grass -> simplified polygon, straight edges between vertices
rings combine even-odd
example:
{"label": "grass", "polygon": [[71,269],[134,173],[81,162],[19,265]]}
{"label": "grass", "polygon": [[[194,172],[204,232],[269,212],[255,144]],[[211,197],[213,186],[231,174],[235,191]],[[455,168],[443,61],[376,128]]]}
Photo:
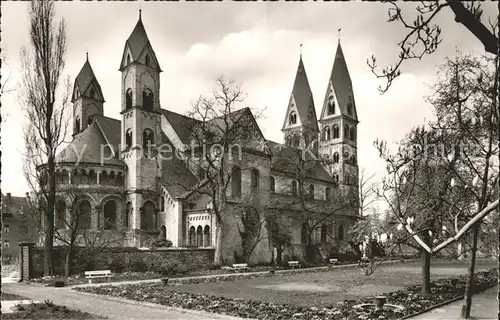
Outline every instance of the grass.
{"label": "grass", "polygon": [[55,305],[49,302],[44,302],[46,303],[19,305],[18,308],[19,311],[12,313],[2,314],[2,319],[35,319],[39,320],[44,319],[71,319],[80,320],[103,319],[107,319],[106,317],[96,316],[88,313],[75,310],[68,309],[67,307]]}
{"label": "grass", "polygon": [[[218,296],[280,304],[286,304],[304,307],[314,306],[319,307],[328,306],[346,300],[376,295],[392,291],[420,283],[421,277],[421,271],[420,262],[414,262],[380,267],[370,276],[363,275],[358,268],[338,269],[333,271],[312,273],[284,275],[261,278],[230,281],[179,285],[163,287],[164,290],[202,294],[210,294]],[[467,270],[467,261],[433,261],[431,268],[431,278],[435,279],[466,274]],[[489,269],[496,266],[496,262],[480,261],[477,265],[477,271]]]}
{"label": "grass", "polygon": [[18,295],[6,293],[1,293],[1,300],[4,301],[22,300],[29,300],[29,299]]}

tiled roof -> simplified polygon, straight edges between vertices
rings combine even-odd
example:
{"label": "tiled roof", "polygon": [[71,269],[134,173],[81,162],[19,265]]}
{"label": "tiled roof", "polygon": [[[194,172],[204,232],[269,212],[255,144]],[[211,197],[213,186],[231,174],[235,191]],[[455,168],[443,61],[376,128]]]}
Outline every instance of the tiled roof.
{"label": "tiled roof", "polygon": [[133,60],[138,60],[139,56],[144,48],[149,42],[144,26],[141,19],[139,19],[136,25],[131,34],[127,40],[129,44],[132,55]]}
{"label": "tiled roof", "polygon": [[[273,141],[267,140],[267,144],[272,152],[272,169],[279,171],[286,172],[295,176],[297,168],[307,168],[308,171],[307,176],[313,179],[317,179],[325,181],[332,181],[332,178],[324,166],[320,162],[316,162],[309,153],[305,152],[303,153],[301,149],[290,146],[287,146]],[[305,156],[305,160],[301,165],[300,157]]]}
{"label": "tiled roof", "polygon": [[189,191],[192,187],[198,183],[198,179],[194,176],[188,168],[186,163],[181,159],[178,156],[175,148],[166,135],[165,135],[162,130],[161,135],[162,144],[169,144],[171,147],[171,152],[162,155],[162,168],[161,185],[164,186],[172,197],[179,197]]}
{"label": "tiled roof", "polygon": [[75,137],[72,142],[57,155],[56,160],[57,163],[72,163],[101,164],[101,154],[102,152],[102,164],[112,165],[125,166],[124,162],[118,158],[119,153],[115,151],[115,156],[109,160],[110,153],[109,149],[105,148],[101,151],[101,147],[107,145],[106,139],[98,125],[97,121],[93,121],[91,125],[87,127],[84,131]]}
{"label": "tiled roof", "polygon": [[[95,75],[88,59],[87,59],[75,80],[75,88],[78,87],[80,95],[84,95],[87,89],[92,82],[94,82],[97,92],[98,99],[101,100],[100,97],[104,97],[99,83]],[[77,98],[74,91],[73,96],[73,101]]]}
{"label": "tiled roof", "polygon": [[95,115],[93,120],[97,121],[100,128],[104,134],[105,138],[112,144],[117,152],[119,151],[119,146],[121,143],[121,121],[113,118],[106,117],[102,115]]}

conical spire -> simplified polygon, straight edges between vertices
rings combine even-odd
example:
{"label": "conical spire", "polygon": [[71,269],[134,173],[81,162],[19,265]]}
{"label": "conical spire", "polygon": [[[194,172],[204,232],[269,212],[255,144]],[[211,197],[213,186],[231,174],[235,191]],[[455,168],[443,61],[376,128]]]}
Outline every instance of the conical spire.
{"label": "conical spire", "polygon": [[[148,37],[144,26],[142,20],[142,10],[139,10],[139,18],[132,32],[126,42],[121,64],[120,69],[121,70],[128,65],[133,62],[138,61],[145,50],[149,49],[155,66],[161,73],[161,69],[157,59]],[[130,61],[128,58],[130,52]]]}
{"label": "conical spire", "polygon": [[[97,92],[98,100],[104,101],[102,91],[99,83],[96,77],[90,64],[88,56],[88,52],[86,52],[86,60],[82,68],[77,76],[75,80],[72,102],[80,96],[85,95],[87,90],[92,83],[94,83],[95,88]],[[79,94],[75,93],[78,92]]]}
{"label": "conical spire", "polygon": [[321,118],[325,117],[328,113],[325,113],[326,107],[333,93],[338,104],[338,109],[341,114],[348,114],[348,105],[351,105],[353,111],[349,116],[357,120],[353,93],[352,84],[347,65],[340,41],[339,39],[336,51],[335,58],[330,76],[322,113]]}

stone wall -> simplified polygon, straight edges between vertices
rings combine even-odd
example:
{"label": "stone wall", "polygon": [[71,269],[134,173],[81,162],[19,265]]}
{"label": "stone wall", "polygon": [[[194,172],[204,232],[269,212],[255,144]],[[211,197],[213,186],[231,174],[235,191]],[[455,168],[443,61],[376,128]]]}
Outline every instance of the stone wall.
{"label": "stone wall", "polygon": [[[195,270],[207,268],[212,264],[214,256],[214,249],[210,248],[170,248],[140,249],[133,247],[122,247],[106,248],[92,253],[84,247],[77,247],[74,252],[73,259],[73,274],[81,274],[89,270],[97,270],[110,269],[114,272],[133,271],[145,271],[149,270],[152,264],[177,264],[188,270]],[[43,258],[44,256],[43,247],[32,247],[30,258],[31,260],[31,267],[30,278],[43,277]],[[55,275],[64,275],[66,247],[54,247],[54,269]],[[25,261],[23,265],[28,265]]]}

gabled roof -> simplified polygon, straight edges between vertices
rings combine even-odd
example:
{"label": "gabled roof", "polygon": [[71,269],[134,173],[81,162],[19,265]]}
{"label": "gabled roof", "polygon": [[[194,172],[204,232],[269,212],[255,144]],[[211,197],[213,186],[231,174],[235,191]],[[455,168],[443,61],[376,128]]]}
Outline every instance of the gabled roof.
{"label": "gabled roof", "polygon": [[8,218],[17,219],[25,218],[25,214],[29,209],[29,204],[26,197],[11,196],[9,192],[7,195],[3,194],[1,195],[2,199],[2,219]]}
{"label": "gabled roof", "polygon": [[[192,118],[173,112],[169,110],[161,109],[162,113],[167,119],[182,142],[187,145],[191,144],[191,140],[195,137],[194,133],[198,125],[202,125],[202,122],[196,119]],[[207,121],[205,124],[210,127],[210,131],[217,135],[225,132],[226,126],[242,120],[242,117],[247,116],[256,129],[258,138],[265,139],[259,127],[256,122],[250,109],[247,107],[231,112],[226,119],[220,117]],[[251,124],[249,123],[248,127],[250,128]]]}
{"label": "gabled roof", "polygon": [[[340,42],[339,40],[338,44],[333,65],[325,98],[325,105],[329,96],[329,91],[332,85],[334,92],[338,105],[338,108],[341,114],[349,117],[357,121],[357,114],[353,91],[352,84],[347,65]],[[347,104],[350,97],[353,105],[353,115],[348,115],[347,110]]]}
{"label": "gabled roof", "polygon": [[[187,165],[183,160],[179,158],[175,148],[163,131],[161,133],[161,140],[163,145],[167,144],[171,146],[169,153],[162,156],[162,174],[160,184],[164,186],[173,198],[177,198],[183,195],[198,183],[198,179],[192,174]],[[161,149],[165,150],[167,149],[163,148]]]}
{"label": "gabled roof", "polygon": [[[311,155],[301,149],[295,147],[284,145],[267,139],[267,144],[271,150],[272,156],[272,165],[271,169],[278,171],[285,172],[291,175],[295,176],[298,168],[307,169],[307,177],[313,179],[321,180],[327,182],[332,182],[332,178],[324,166],[320,162],[313,159]],[[304,154],[306,159],[301,164],[300,160]]]}
{"label": "gabled roof", "polygon": [[[93,121],[84,131],[76,136],[71,143],[56,156],[56,163],[87,164],[101,164],[108,165],[125,166],[125,163],[119,159],[119,154],[117,151],[117,147],[113,146],[114,157],[110,158],[110,149],[102,147],[104,151],[101,151],[102,146],[108,145],[108,140],[114,140],[114,133],[108,132],[108,135],[113,138],[107,139],[100,127],[97,121]],[[113,132],[116,129],[112,128]]]}
{"label": "gabled roof", "polygon": [[[95,75],[88,59],[88,54],[87,58],[82,68],[77,76],[75,80],[72,98],[73,103],[77,98],[81,96],[85,96],[93,98],[99,101],[104,102],[104,97],[99,83]],[[87,90],[92,83],[95,87],[96,91],[96,96],[90,96]]]}
{"label": "gabled roof", "polygon": [[152,58],[157,67],[158,70],[161,71],[159,64],[154,51],[149,40],[140,16],[139,15],[139,19],[133,30],[126,42],[124,50],[122,57],[122,61],[120,66],[120,70],[127,66],[126,57],[127,49],[130,50],[131,56],[131,63],[139,60],[143,51],[147,48],[150,50]]}
{"label": "gabled roof", "polygon": [[110,144],[114,146],[115,151],[119,152],[119,146],[121,143],[121,121],[119,120],[103,116],[104,115],[94,115],[94,119],[98,124],[105,138]]}
{"label": "gabled roof", "polygon": [[[303,61],[301,55],[299,61],[299,62],[293,87],[290,100],[289,105],[287,112],[288,117],[291,102],[295,100],[296,107],[300,121],[302,125],[311,127],[314,130],[318,130],[317,119],[314,104],[313,96],[308,80]],[[309,112],[312,112],[314,116],[310,121],[308,116]],[[285,121],[283,126],[283,130],[287,123],[287,117],[285,117]]]}

